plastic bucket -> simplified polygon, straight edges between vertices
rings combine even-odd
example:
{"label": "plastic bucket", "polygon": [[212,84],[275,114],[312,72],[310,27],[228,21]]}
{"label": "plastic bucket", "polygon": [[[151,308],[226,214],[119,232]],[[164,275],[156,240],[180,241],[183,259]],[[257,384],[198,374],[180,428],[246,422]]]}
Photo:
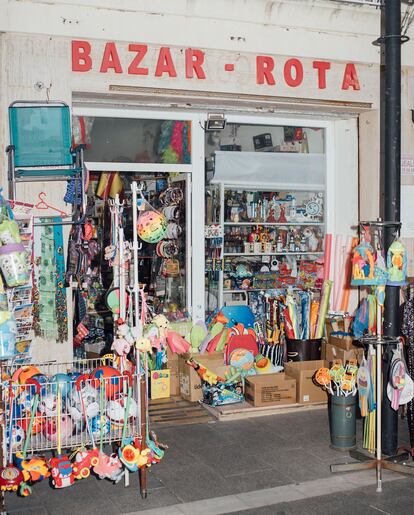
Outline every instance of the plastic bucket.
{"label": "plastic bucket", "polygon": [[15,243],[0,247],[0,268],[8,288],[20,286],[27,284],[30,278],[24,246],[20,243]]}
{"label": "plastic bucket", "polygon": [[330,425],[331,447],[336,450],[343,451],[352,450],[356,448],[356,412],[357,396],[348,395],[348,397],[331,395],[329,397],[329,417]]}
{"label": "plastic bucket", "polygon": [[300,361],[321,360],[321,349],[322,339],[286,339],[287,351],[287,361]]}
{"label": "plastic bucket", "polygon": [[16,349],[15,336],[17,332],[16,323],[14,317],[7,312],[0,312],[0,360],[10,359],[15,357],[18,353]]}

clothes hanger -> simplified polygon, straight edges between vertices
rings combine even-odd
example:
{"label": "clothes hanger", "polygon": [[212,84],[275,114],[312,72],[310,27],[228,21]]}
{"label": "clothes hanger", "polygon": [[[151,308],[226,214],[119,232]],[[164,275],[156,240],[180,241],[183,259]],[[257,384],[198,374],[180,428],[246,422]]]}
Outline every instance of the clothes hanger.
{"label": "clothes hanger", "polygon": [[59,213],[59,216],[64,217],[70,217],[70,215],[63,211],[47,203],[45,199],[46,195],[47,194],[43,191],[39,193],[38,197],[39,201],[35,206],[36,209],[43,210],[51,209]]}

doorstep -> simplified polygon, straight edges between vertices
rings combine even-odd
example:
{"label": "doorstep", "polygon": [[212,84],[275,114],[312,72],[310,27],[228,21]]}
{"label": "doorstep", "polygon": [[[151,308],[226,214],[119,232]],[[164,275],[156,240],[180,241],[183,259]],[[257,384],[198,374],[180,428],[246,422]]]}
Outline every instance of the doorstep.
{"label": "doorstep", "polygon": [[308,411],[327,408],[327,402],[322,402],[307,404],[300,404],[298,403],[282,405],[255,407],[246,402],[241,402],[243,403],[232,404],[214,407],[203,403],[199,404],[219,421],[231,421],[249,418],[274,415],[279,414],[293,413],[301,411]]}

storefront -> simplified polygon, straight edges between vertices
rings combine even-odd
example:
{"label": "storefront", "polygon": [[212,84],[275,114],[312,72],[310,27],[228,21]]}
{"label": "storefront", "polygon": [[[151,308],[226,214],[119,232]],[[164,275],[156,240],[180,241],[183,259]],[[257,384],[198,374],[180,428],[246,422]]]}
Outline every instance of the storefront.
{"label": "storefront", "polygon": [[[287,221],[279,248],[279,257],[304,257],[307,251],[314,262],[323,254],[324,233],[349,235],[358,218],[358,113],[370,112],[376,105],[375,85],[376,73],[373,67],[351,62],[225,52],[214,50],[94,40],[73,40],[35,36],[28,41],[24,36],[8,35],[3,43],[9,55],[29,55],[29,50],[45,57],[37,60],[38,67],[46,66],[59,71],[59,99],[71,105],[78,142],[86,143],[85,161],[93,182],[104,172],[119,172],[131,182],[133,177],[154,189],[161,188],[161,181],[150,180],[153,175],[164,179],[164,188],[170,182],[179,181],[183,197],[179,223],[171,226],[180,236],[179,258],[169,262],[176,277],[154,284],[154,278],[160,271],[160,263],[149,271],[148,281],[153,283],[155,297],[165,295],[171,311],[188,312],[194,321],[203,320],[212,307],[223,303],[223,288],[225,284],[237,303],[235,282],[217,268],[221,258],[235,259],[229,252],[240,254],[249,264],[256,253],[259,260],[253,260],[253,270],[267,270],[273,256],[277,267],[277,236],[273,235],[274,245],[256,252],[246,245],[253,224],[264,223],[268,230]],[[235,185],[240,193],[248,186],[256,191],[281,192],[281,200],[295,198],[284,206],[280,202],[275,204],[278,213],[235,218],[233,213],[226,214],[224,200]],[[222,254],[205,249],[204,222],[224,224],[225,238],[238,232],[238,245],[228,247],[225,240]],[[184,148],[182,128],[179,137],[182,152],[179,157],[163,154],[171,141],[159,141],[176,122],[186,129],[188,148]],[[226,127],[220,132],[205,132],[208,115],[217,112],[225,116]],[[17,199],[27,201],[36,200],[33,185],[18,185]],[[48,183],[48,199],[56,203],[62,202],[62,184]],[[214,183],[220,206],[214,206],[218,219],[211,218],[209,183]],[[314,198],[319,200],[317,216],[304,214],[304,208]],[[307,224],[318,224],[307,236],[316,240],[312,247],[306,244],[303,232]],[[270,134],[270,141],[254,146],[253,137]],[[56,88],[54,82],[51,90],[44,84],[38,86],[44,96]],[[299,213],[286,217],[279,212],[281,207]],[[213,160],[221,170],[212,171]],[[212,271],[212,255],[220,257],[216,260]],[[242,151],[226,154],[226,149]],[[24,67],[13,73],[22,74]],[[254,199],[250,191],[249,204]],[[94,214],[99,216],[99,205]]]}
{"label": "storefront", "polygon": [[[92,419],[101,443],[120,443],[119,469],[137,470],[159,462],[164,449],[148,439],[147,392],[155,399],[178,396],[189,402],[202,400],[211,405],[243,402],[246,409],[327,402],[326,389],[335,387],[325,378],[327,363],[320,359],[327,310],[341,313],[342,334],[359,301],[357,288],[350,288],[352,250],[359,220],[377,218],[379,201],[379,67],[377,50],[362,50],[352,37],[356,29],[351,10],[340,11],[348,29],[338,29],[338,21],[322,0],[306,7],[310,26],[297,28],[299,34],[308,36],[300,41],[289,32],[289,16],[280,5],[280,23],[266,6],[262,15],[241,9],[230,28],[231,12],[221,21],[200,12],[191,32],[186,32],[186,15],[174,1],[177,11],[165,14],[171,24],[150,20],[154,13],[140,14],[142,34],[137,38],[135,23],[116,10],[111,29],[111,9],[80,6],[79,20],[51,7],[30,6],[34,15],[54,18],[49,31],[27,34],[17,20],[0,37],[0,59],[8,71],[0,83],[0,107],[3,113],[16,101],[70,106],[72,144],[85,147],[79,157],[86,180],[57,181],[53,180],[20,181],[8,187],[33,223],[25,234],[33,244],[34,337],[29,343],[31,362],[67,364],[65,374],[86,372],[93,415],[79,405],[77,376],[63,377],[66,399],[61,392],[58,364],[40,373],[30,365],[29,372],[44,377],[54,410],[49,409],[42,389],[40,402],[47,424],[38,424],[38,436],[27,439],[34,452],[91,443]],[[321,354],[329,361],[342,358],[341,378],[350,375],[340,395],[356,394],[356,373],[361,356],[349,337],[328,340]],[[403,124],[408,135],[414,130],[407,114],[413,68],[405,68]],[[8,119],[0,118],[0,144],[3,152],[10,142]],[[405,145],[407,185],[412,187],[411,143]],[[42,131],[44,122],[40,112],[23,130]],[[378,19],[370,11],[369,28],[361,37],[366,44]],[[225,31],[207,34],[201,18]],[[71,216],[80,209],[79,186],[86,204],[74,224]],[[291,6],[299,20],[303,3],[281,2]],[[28,409],[18,416],[27,424],[35,416]],[[127,447],[134,454],[132,464],[120,454]],[[314,383],[315,370],[320,370],[324,390]],[[279,41],[266,25],[267,16],[273,21]],[[11,371],[18,382],[23,368]],[[108,417],[108,435],[101,422]],[[2,185],[10,181],[3,172]],[[59,440],[52,428],[59,426]]]}

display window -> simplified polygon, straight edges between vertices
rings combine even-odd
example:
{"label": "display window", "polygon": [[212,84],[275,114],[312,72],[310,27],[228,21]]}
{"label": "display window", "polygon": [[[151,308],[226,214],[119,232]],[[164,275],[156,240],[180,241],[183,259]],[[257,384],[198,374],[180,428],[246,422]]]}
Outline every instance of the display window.
{"label": "display window", "polygon": [[320,127],[307,127],[300,125],[264,125],[244,123],[228,123],[224,130],[206,133],[206,244],[205,248],[206,268],[206,312],[211,313],[222,306],[241,305],[256,306],[260,295],[289,288],[310,290],[320,288],[324,239],[326,228],[326,178],[325,129]]}

